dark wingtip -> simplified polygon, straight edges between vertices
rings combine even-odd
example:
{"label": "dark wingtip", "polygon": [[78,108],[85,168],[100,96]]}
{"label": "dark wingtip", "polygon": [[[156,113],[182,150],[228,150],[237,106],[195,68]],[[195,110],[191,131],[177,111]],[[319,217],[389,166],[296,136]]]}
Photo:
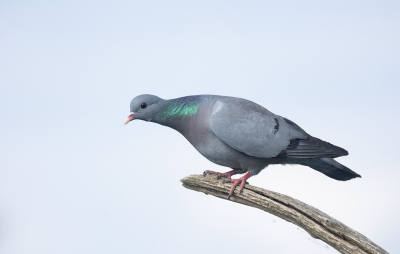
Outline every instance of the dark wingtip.
{"label": "dark wingtip", "polygon": [[353,171],[352,170],[353,176],[353,178],[362,178],[362,176],[357,173]]}
{"label": "dark wingtip", "polygon": [[357,178],[362,178],[361,175],[357,174],[358,173],[350,174],[348,172],[345,174],[337,172],[334,172],[337,174],[333,175],[327,175],[337,180],[342,181],[346,181]]}
{"label": "dark wingtip", "polygon": [[336,149],[336,153],[338,153],[334,156],[331,157],[333,158],[338,157],[345,156],[349,155],[349,152],[346,150],[340,147],[333,145],[329,143],[332,146]]}

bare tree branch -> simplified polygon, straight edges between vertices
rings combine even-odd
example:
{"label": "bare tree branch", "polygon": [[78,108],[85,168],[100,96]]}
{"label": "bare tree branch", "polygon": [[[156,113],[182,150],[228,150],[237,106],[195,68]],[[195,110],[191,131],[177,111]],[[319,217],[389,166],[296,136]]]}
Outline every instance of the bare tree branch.
{"label": "bare tree branch", "polygon": [[[239,191],[235,190],[234,194],[230,199],[231,201],[257,208],[265,211],[297,225],[309,233],[312,237],[322,240],[340,252],[346,254],[360,253],[365,254],[387,254],[387,252],[364,236],[324,213],[313,207],[288,196],[246,184],[242,194],[239,195]],[[223,199],[227,199],[229,191],[232,185],[231,183],[223,183],[223,179],[217,180],[216,175],[192,175],[182,179],[183,186],[189,189],[212,195]]]}

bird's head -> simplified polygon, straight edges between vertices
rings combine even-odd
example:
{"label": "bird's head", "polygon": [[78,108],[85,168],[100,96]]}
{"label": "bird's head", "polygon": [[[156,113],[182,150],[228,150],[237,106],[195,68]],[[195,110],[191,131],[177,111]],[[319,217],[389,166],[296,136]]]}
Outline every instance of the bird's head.
{"label": "bird's head", "polygon": [[160,111],[160,106],[161,108],[160,102],[164,100],[156,96],[147,94],[143,94],[136,97],[131,101],[130,106],[130,110],[131,112],[126,119],[124,123],[125,124],[126,124],[133,120],[138,119],[142,120],[149,121],[153,120],[156,114]]}

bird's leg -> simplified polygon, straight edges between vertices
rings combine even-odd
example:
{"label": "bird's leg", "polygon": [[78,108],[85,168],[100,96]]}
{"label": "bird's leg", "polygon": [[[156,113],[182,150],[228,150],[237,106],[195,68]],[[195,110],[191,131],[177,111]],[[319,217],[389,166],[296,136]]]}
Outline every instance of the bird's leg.
{"label": "bird's leg", "polygon": [[247,182],[245,181],[252,176],[250,172],[248,172],[242,177],[238,179],[225,179],[224,182],[232,182],[233,184],[230,190],[228,197],[228,200],[231,197],[234,191],[234,190],[239,183],[241,183],[240,188],[240,195],[243,191],[244,186]]}
{"label": "bird's leg", "polygon": [[229,179],[231,179],[231,176],[237,174],[239,174],[238,170],[234,169],[233,170],[225,173],[221,173],[213,171],[211,171],[207,170],[203,172],[203,176],[206,176],[208,174],[213,174],[217,175],[217,179],[220,179],[221,177],[225,177]]}

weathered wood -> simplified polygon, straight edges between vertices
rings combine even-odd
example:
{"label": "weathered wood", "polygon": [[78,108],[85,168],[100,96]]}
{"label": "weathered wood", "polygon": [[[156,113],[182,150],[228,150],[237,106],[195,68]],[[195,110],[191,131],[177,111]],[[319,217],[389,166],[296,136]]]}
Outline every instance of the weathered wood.
{"label": "weathered wood", "polygon": [[[322,240],[340,252],[346,254],[387,254],[387,252],[377,245],[361,234],[326,214],[315,208],[302,202],[285,195],[267,190],[247,184],[240,195],[237,187],[233,195],[230,199],[231,201],[257,208],[265,211],[297,225],[305,230],[314,238]],[[182,179],[183,186],[189,189],[212,195],[227,200],[229,191],[232,185],[231,183],[224,183],[222,178],[218,180],[216,175],[192,175]]]}

